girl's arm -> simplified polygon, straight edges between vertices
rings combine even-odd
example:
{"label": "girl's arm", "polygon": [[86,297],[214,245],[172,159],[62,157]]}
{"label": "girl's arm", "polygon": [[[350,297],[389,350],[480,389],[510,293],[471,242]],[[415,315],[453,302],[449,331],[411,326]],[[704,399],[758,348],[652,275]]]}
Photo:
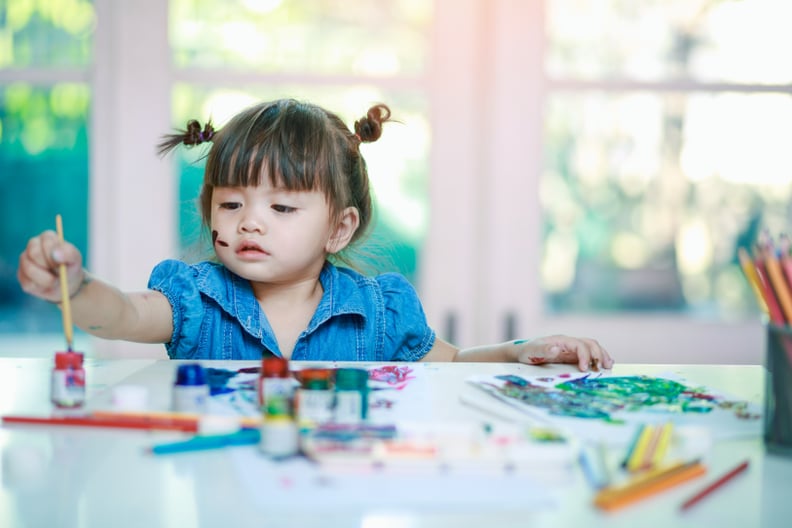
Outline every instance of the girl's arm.
{"label": "girl's arm", "polygon": [[611,368],[614,362],[606,350],[596,340],[559,335],[555,335],[531,340],[518,340],[495,344],[478,346],[461,350],[438,338],[430,352],[420,361],[511,362],[519,362],[532,364],[555,363],[577,364],[580,371],[587,371],[591,368]]}
{"label": "girl's arm", "polygon": [[158,292],[150,291],[134,293],[124,293],[109,284],[91,277],[82,267],[82,255],[76,247],[67,242],[60,243],[54,231],[47,231],[31,239],[20,258],[17,276],[23,290],[37,297],[55,303],[61,303],[59,268],[62,263],[66,266],[69,289],[71,313],[74,324],[85,331],[98,337],[150,343],[164,343],[170,340],[173,329],[171,306],[166,297]]}
{"label": "girl's arm", "polygon": [[82,289],[71,299],[71,311],[74,324],[90,334],[107,339],[117,339],[145,343],[165,343],[171,340],[173,329],[173,315],[171,306],[168,300],[162,293],[153,290],[126,293],[105,282],[95,279],[85,272]]}

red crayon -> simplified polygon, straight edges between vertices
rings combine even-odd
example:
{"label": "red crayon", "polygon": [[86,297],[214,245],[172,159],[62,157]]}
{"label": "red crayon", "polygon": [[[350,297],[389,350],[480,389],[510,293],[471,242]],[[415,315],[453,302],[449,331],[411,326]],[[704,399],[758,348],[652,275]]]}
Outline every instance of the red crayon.
{"label": "red crayon", "polygon": [[187,419],[131,416],[127,417],[118,416],[105,418],[90,415],[74,416],[56,416],[44,417],[12,415],[2,416],[3,423],[29,424],[59,426],[77,426],[119,428],[145,430],[172,430],[188,432],[198,432],[198,422],[193,419]]}
{"label": "red crayon", "polygon": [[729,481],[747,469],[750,461],[746,460],[707,486],[687,500],[681,505],[680,509],[684,511],[690,508],[721,487]]}

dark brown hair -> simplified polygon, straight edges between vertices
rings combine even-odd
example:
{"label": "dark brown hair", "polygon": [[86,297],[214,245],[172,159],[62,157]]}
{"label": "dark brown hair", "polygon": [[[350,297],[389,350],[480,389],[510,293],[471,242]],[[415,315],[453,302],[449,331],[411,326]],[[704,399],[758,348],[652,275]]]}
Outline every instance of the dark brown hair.
{"label": "dark brown hair", "polygon": [[334,218],[348,206],[356,207],[360,217],[360,225],[351,242],[357,241],[368,231],[372,217],[372,203],[366,164],[359,150],[360,142],[374,142],[382,135],[382,124],[390,120],[391,110],[384,104],[373,105],[364,117],[354,123],[354,134],[337,115],[316,105],[291,99],[282,99],[256,105],[243,110],[216,132],[210,122],[202,129],[198,121],[190,120],[186,130],[165,136],[158,146],[159,154],[165,154],[180,144],[197,145],[210,140],[213,144],[208,153],[200,197],[200,206],[203,223],[209,228],[212,192],[215,187],[259,185],[266,176],[271,185],[293,190],[320,190],[327,198]]}

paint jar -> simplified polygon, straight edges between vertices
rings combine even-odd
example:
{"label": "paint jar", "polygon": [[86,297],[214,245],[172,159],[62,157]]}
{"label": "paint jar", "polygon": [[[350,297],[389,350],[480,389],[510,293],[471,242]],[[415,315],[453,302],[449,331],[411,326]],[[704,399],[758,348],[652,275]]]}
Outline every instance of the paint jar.
{"label": "paint jar", "polygon": [[55,365],[51,375],[51,401],[58,408],[79,408],[85,403],[85,371],[83,365],[83,353],[67,351],[55,353]]}
{"label": "paint jar", "polygon": [[768,324],[766,338],[766,361],[767,377],[765,385],[764,432],[764,441],[767,452],[792,457],[792,327]]}
{"label": "paint jar", "polygon": [[175,412],[195,414],[200,414],[205,413],[207,409],[210,392],[205,371],[201,365],[196,363],[178,365],[176,379],[173,387],[172,396],[172,407]]}
{"label": "paint jar", "polygon": [[284,458],[296,455],[299,451],[299,437],[297,425],[293,417],[279,416],[266,418],[263,421],[260,430],[261,434],[259,447],[262,453],[273,458]]}
{"label": "paint jar", "polygon": [[260,450],[266,455],[275,458],[282,458],[294,455],[299,451],[299,442],[298,431],[293,412],[295,382],[290,373],[287,359],[277,357],[267,357],[262,360],[261,373],[258,386],[259,400],[263,417],[261,428]]}
{"label": "paint jar", "polygon": [[258,399],[260,408],[264,417],[287,416],[294,418],[293,409],[295,381],[290,374],[288,360],[278,357],[267,357],[262,360],[261,371],[258,386]]}
{"label": "paint jar", "polygon": [[368,413],[368,371],[360,368],[340,368],[336,370],[335,385],[334,422],[344,424],[360,424],[366,420]]}
{"label": "paint jar", "polygon": [[295,398],[295,412],[298,424],[301,429],[311,428],[323,424],[331,422],[333,418],[334,395],[331,384],[333,369],[317,368],[309,368],[299,371],[300,386],[297,390]]}

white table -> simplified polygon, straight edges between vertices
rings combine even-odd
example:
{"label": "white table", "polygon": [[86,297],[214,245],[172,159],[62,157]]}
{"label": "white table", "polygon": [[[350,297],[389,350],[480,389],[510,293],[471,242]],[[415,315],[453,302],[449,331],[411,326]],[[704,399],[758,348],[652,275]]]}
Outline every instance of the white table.
{"label": "white table", "polygon": [[[424,526],[631,526],[789,526],[792,518],[792,459],[766,455],[761,437],[716,442],[708,459],[708,475],[614,513],[604,513],[591,506],[593,492],[577,467],[556,507],[535,509],[511,503],[479,510],[468,501],[458,507],[428,508],[359,508],[318,512],[311,509],[312,497],[306,497],[303,505],[290,511],[268,511],[251,498],[234,467],[232,450],[225,449],[170,456],[154,457],[144,451],[164,435],[176,434],[106,429],[7,425],[0,427],[3,479],[0,494],[0,526],[149,527],[231,526],[235,528],[269,526],[419,527]],[[433,391],[429,407],[438,420],[477,421],[494,419],[452,397],[468,389],[464,380],[472,374],[518,373],[527,376],[573,371],[571,366],[556,365],[543,367],[508,364],[436,364],[429,369]],[[149,403],[152,409],[166,409],[177,362],[146,360],[87,360],[88,402],[108,401],[109,388],[120,383],[145,383],[151,390]],[[50,359],[0,359],[0,414],[49,414]],[[762,403],[765,371],[761,366],[659,365],[617,365],[612,372],[617,375],[675,373],[741,399]],[[685,514],[679,514],[678,505],[706,482],[746,457],[751,460],[749,471]],[[207,366],[235,369],[257,364],[250,362],[200,362]],[[501,417],[510,418],[508,408]]]}

